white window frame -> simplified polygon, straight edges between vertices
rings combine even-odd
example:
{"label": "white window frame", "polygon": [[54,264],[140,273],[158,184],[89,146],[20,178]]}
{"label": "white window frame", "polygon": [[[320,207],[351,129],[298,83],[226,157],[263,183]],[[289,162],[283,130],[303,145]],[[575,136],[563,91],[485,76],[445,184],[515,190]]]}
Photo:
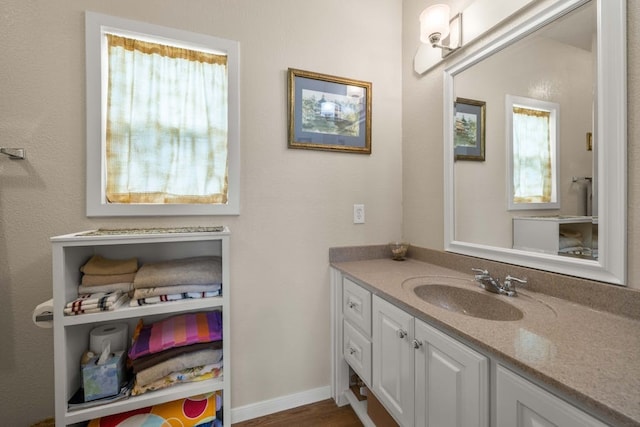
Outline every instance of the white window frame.
{"label": "white window frame", "polygon": [[[559,113],[559,104],[530,98],[510,95],[506,95],[505,100],[507,153],[508,151],[507,180],[508,185],[507,192],[508,210],[560,209],[559,174],[558,166],[560,161],[559,140]],[[551,202],[524,202],[518,203],[514,202],[514,187],[513,176],[514,172],[513,127],[513,107],[516,106],[536,110],[546,111],[550,113],[550,148],[552,156],[551,160],[552,186]]]}
{"label": "white window frame", "polygon": [[[239,42],[215,37],[86,11],[85,18],[86,76],[86,94],[87,98],[86,113],[86,149],[87,163],[86,212],[87,216],[153,216],[163,215],[170,216],[195,215],[238,215],[240,211],[240,143],[239,108]],[[118,204],[108,203],[105,195],[106,181],[106,151],[105,136],[107,83],[106,68],[107,61],[103,35],[104,30],[114,31],[142,38],[165,39],[171,44],[198,50],[221,52],[227,55],[228,85],[228,202],[224,204]]]}

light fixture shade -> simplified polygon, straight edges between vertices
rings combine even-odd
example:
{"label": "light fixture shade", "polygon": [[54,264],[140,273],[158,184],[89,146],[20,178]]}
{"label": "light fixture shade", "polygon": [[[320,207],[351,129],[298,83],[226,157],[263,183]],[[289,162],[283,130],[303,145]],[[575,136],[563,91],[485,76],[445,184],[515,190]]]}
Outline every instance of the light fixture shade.
{"label": "light fixture shade", "polygon": [[430,44],[434,43],[433,40],[430,40],[430,36],[438,33],[440,34],[437,40],[437,42],[447,37],[449,33],[449,25],[450,7],[445,4],[436,4],[425,9],[420,16],[420,39],[422,43]]}

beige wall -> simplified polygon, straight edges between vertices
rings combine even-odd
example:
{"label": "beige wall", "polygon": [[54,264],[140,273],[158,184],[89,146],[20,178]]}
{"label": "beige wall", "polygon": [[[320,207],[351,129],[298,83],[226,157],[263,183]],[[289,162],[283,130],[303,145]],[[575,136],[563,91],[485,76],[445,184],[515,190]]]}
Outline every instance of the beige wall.
{"label": "beige wall", "polygon": [[[3,54],[0,69],[0,147],[26,147],[26,162],[0,157],[0,333],[0,410],[3,425],[22,426],[53,415],[53,366],[52,331],[34,327],[30,313],[37,303],[52,297],[50,236],[101,227],[205,225],[227,224],[232,232],[233,407],[237,407],[330,385],[330,354],[328,248],[332,246],[371,244],[395,240],[401,237],[401,22],[402,6],[400,1],[370,0],[303,2],[296,0],[172,0],[102,1],[96,0],[42,1],[0,0],[0,44]],[[241,216],[229,217],[87,219],[85,215],[85,152],[84,9],[241,41]],[[373,82],[373,154],[365,155],[287,149],[286,69],[291,67]],[[366,225],[352,225],[352,204],[366,204]]]}
{"label": "beige wall", "polygon": [[[423,0],[404,0],[403,7],[403,189],[403,235],[415,245],[436,249],[443,249],[443,135],[442,131],[443,73],[446,61],[423,75],[414,73],[412,61],[419,44],[417,17],[428,4]],[[640,123],[637,119],[640,115],[640,45],[634,42],[640,38],[640,2],[627,1],[628,45],[628,204],[628,286],[640,289],[640,264],[634,262],[640,255],[640,230],[640,207]],[[492,31],[489,35],[465,48],[470,53],[514,25],[514,20]],[[550,0],[537,2],[535,7],[522,14],[519,19],[550,4]]]}

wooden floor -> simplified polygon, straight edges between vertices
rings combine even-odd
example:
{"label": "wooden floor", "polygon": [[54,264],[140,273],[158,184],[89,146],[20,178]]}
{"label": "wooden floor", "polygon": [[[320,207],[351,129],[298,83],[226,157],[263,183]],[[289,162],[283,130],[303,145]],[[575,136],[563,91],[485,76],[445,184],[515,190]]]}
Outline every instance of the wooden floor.
{"label": "wooden floor", "polygon": [[307,427],[360,427],[363,425],[358,419],[350,405],[338,407],[332,399],[328,399],[323,401],[295,408],[263,417],[232,424],[232,427],[251,427],[258,426],[263,427],[267,426],[272,427],[278,426]]}

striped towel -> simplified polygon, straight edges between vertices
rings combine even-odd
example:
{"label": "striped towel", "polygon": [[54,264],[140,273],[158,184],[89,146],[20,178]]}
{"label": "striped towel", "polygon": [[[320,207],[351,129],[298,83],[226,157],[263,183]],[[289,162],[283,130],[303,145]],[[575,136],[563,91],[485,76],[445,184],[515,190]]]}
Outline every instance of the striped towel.
{"label": "striped towel", "polygon": [[63,309],[64,315],[74,315],[112,311],[116,309],[129,300],[129,297],[127,293],[121,293],[116,300],[111,300],[112,296],[107,296],[95,303],[90,303],[88,304],[83,301],[74,301],[71,303],[78,302],[70,307],[68,306]]}
{"label": "striped towel", "polygon": [[191,299],[199,299],[204,298],[215,297],[220,296],[221,292],[219,291],[212,291],[208,292],[188,292],[176,294],[171,294],[154,296],[143,298],[135,298],[135,293],[133,298],[130,302],[130,306],[140,306],[160,303],[163,302]]}
{"label": "striped towel", "polygon": [[65,306],[64,311],[69,314],[78,313],[88,309],[99,309],[103,311],[107,311],[111,305],[121,298],[123,294],[122,291],[112,291],[110,292],[104,292],[80,295],[75,300],[68,302]]}
{"label": "striped towel", "polygon": [[133,360],[139,357],[160,352],[169,348],[180,347],[197,343],[217,341],[222,340],[222,311],[213,311],[181,314],[147,325],[139,325],[134,336],[134,341],[128,353],[129,357]]}
{"label": "striped towel", "polygon": [[162,295],[145,298],[139,298],[130,300],[130,306],[140,306],[160,303],[161,302],[175,301],[185,299],[187,298],[183,294],[170,294],[166,295]]}

